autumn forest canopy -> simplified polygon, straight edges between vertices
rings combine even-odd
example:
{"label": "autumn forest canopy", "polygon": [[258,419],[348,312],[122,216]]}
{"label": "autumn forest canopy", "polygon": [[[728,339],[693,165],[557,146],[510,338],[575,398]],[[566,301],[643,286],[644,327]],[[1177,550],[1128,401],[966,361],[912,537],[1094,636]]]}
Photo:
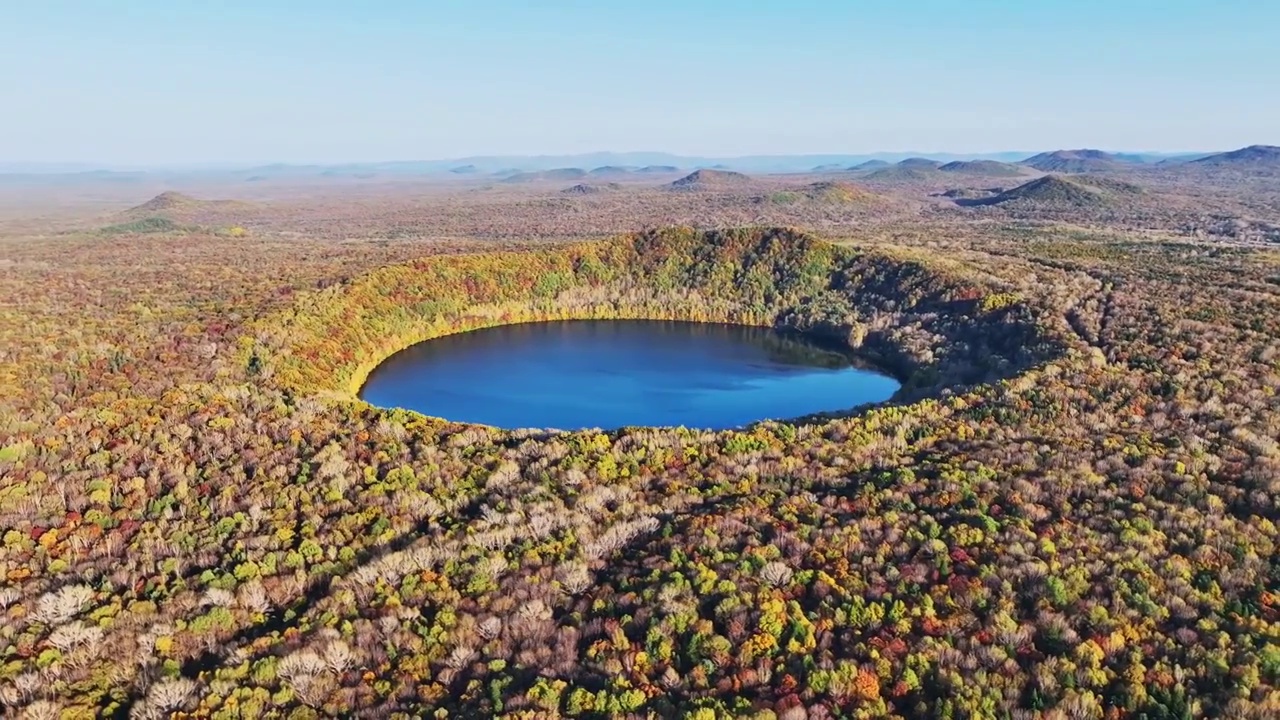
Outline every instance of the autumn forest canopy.
{"label": "autumn forest canopy", "polygon": [[[1280,445],[1280,256],[1271,250],[1049,224],[846,226],[822,236],[788,227],[668,227],[590,240],[337,242],[204,230],[196,223],[136,221],[36,242],[3,241],[0,287],[0,705],[21,717],[406,717],[1097,718],[1276,717],[1280,712]],[[805,333],[847,346],[903,381],[890,403],[721,431],[636,427],[604,431],[509,431],[372,407],[355,396],[370,372],[391,354],[424,340],[489,326],[552,320],[628,318],[736,323]]]}

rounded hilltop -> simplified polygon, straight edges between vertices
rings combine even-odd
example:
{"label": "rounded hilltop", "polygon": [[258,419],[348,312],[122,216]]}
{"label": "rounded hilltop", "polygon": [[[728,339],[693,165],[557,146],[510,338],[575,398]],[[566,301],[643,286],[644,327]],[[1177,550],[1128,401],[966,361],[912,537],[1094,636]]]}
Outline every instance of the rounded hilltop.
{"label": "rounded hilltop", "polygon": [[177,191],[165,191],[145,202],[131,208],[126,212],[137,214],[156,214],[194,209],[199,207],[203,202],[191,196]]}
{"label": "rounded hilltop", "polygon": [[1259,167],[1273,169],[1280,169],[1280,146],[1262,145],[1253,145],[1232,151],[1217,154],[1191,161],[1190,165],[1202,167],[1233,168],[1248,168]]}
{"label": "rounded hilltop", "polygon": [[669,189],[682,191],[699,190],[715,190],[741,188],[750,187],[755,181],[748,175],[733,171],[704,168],[696,171],[667,185]]}
{"label": "rounded hilltop", "polygon": [[812,200],[840,204],[850,204],[864,202],[879,202],[885,200],[882,197],[856,184],[843,181],[821,181],[805,186],[804,194]]}
{"label": "rounded hilltop", "polygon": [[1060,150],[1037,154],[1021,162],[1022,165],[1045,172],[1056,173],[1083,173],[1112,171],[1125,164],[1121,159],[1110,153],[1094,149],[1077,149],[1075,150]]}
{"label": "rounded hilltop", "polygon": [[560,193],[568,195],[593,195],[620,190],[622,186],[617,183],[594,184],[584,183],[580,183],[564,189]]}
{"label": "rounded hilltop", "polygon": [[1023,169],[1010,164],[992,160],[973,160],[971,161],[956,161],[941,165],[938,169],[943,172],[989,177],[1015,177],[1024,175]]}
{"label": "rounded hilltop", "polygon": [[1051,206],[1092,207],[1103,207],[1113,204],[1122,196],[1141,194],[1142,190],[1137,186],[1122,182],[1085,176],[1066,177],[1051,174],[1033,180],[1001,193],[992,199],[992,203],[1018,202],[1024,204]]}

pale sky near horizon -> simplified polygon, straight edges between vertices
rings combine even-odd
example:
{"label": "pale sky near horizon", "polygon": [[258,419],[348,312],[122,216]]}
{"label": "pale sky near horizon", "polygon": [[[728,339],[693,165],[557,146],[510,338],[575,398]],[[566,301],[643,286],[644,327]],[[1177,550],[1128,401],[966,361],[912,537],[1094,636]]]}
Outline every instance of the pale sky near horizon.
{"label": "pale sky near horizon", "polygon": [[1257,143],[1280,145],[1280,3],[1267,0],[951,0],[787,0],[580,0],[220,0],[0,0],[0,162],[85,162],[141,164],[379,161],[493,155],[648,150],[707,156],[895,151],[978,152],[1088,147],[1116,150],[1224,150]]}

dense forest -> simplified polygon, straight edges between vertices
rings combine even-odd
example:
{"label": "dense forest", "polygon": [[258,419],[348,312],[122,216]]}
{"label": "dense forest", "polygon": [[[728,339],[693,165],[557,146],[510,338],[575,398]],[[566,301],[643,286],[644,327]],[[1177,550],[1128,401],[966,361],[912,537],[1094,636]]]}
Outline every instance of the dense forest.
{"label": "dense forest", "polygon": [[[420,246],[293,245],[195,234],[64,238],[43,247],[8,245],[0,318],[0,705],[20,717],[405,717],[1104,718],[1277,717],[1280,713],[1280,444],[1280,256],[1268,252],[1059,230],[1003,228],[970,239],[933,231],[830,242],[784,228],[699,231],[678,227],[603,240],[463,254]],[[390,353],[427,338],[505,322],[624,317],[706,320],[792,328],[844,341],[905,380],[901,393],[885,405],[728,431],[641,427],[564,433],[497,430],[368,406],[354,396],[365,376]]]}

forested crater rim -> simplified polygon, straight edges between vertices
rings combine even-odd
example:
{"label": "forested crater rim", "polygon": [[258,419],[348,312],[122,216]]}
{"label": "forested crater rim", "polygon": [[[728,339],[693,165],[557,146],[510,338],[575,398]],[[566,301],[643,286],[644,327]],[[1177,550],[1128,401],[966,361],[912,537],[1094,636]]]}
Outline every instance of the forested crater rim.
{"label": "forested crater rim", "polygon": [[[1010,289],[950,262],[944,267],[920,255],[852,245],[838,245],[790,228],[744,228],[708,231],[679,227],[531,250],[428,257],[376,269],[339,284],[300,295],[292,306],[254,322],[241,344],[242,366],[248,380],[299,395],[356,401],[370,373],[391,356],[423,341],[493,326],[561,320],[672,320],[756,326],[814,335],[842,345],[902,382],[891,403],[911,403],[957,388],[1009,379],[1067,352],[1071,339],[1048,319],[1044,310]],[[852,413],[832,412],[787,421],[812,423]]]}

